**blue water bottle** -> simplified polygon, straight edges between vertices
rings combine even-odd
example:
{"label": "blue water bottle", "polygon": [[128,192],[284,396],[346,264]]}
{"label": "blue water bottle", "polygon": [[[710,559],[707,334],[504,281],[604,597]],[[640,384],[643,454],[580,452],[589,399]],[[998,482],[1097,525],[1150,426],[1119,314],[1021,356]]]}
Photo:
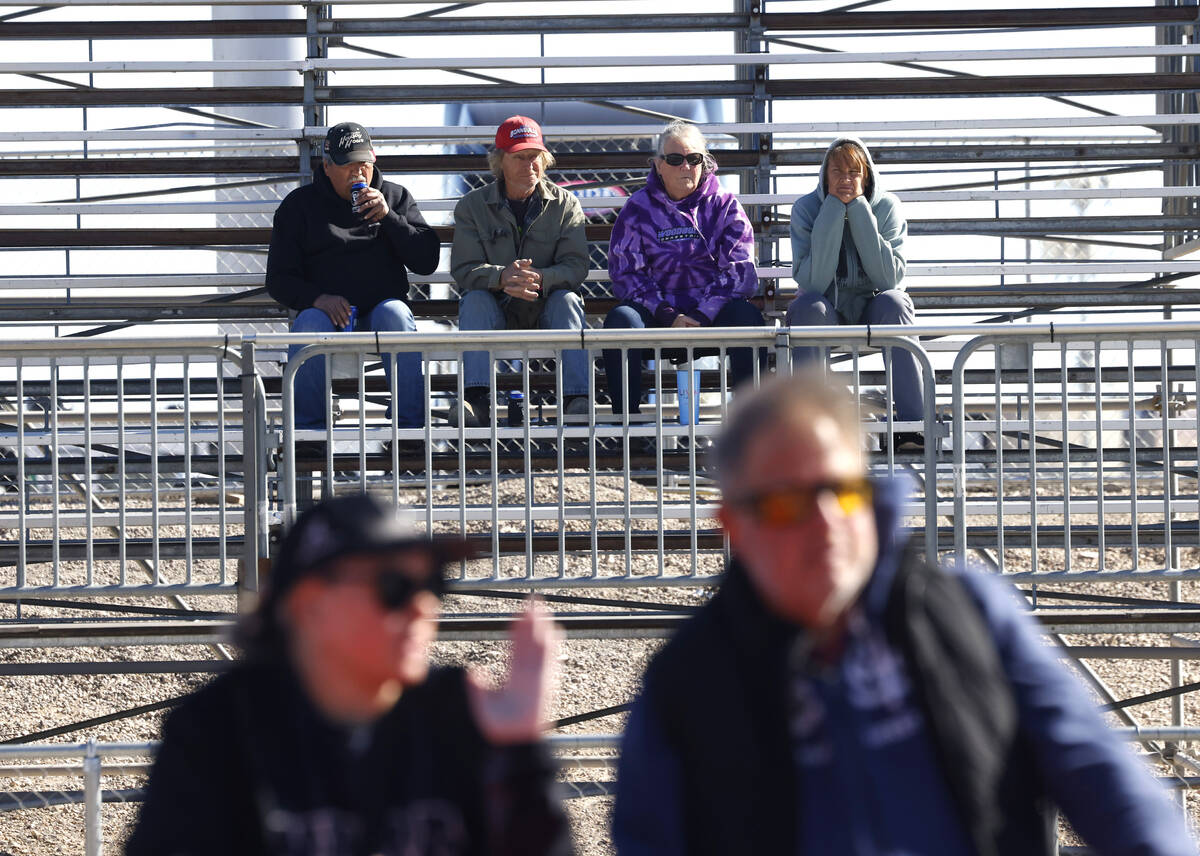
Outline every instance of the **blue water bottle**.
{"label": "blue water bottle", "polygon": [[348,319],[343,329],[345,331],[353,331],[355,328],[358,310],[356,305],[351,305],[349,308]]}

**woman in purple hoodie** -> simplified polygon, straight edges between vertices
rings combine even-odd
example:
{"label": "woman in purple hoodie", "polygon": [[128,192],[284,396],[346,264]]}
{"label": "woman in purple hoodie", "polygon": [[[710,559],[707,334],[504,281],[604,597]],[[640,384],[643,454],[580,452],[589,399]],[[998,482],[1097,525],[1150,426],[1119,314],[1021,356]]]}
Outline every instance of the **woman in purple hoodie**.
{"label": "woman in purple hoodie", "polygon": [[[609,272],[615,294],[622,302],[605,317],[605,329],[685,327],[762,327],[762,313],[748,300],[756,293],[758,284],[753,257],[753,226],[733,194],[721,190],[715,174],[717,167],[697,126],[677,120],[661,131],[646,186],[626,202],[613,228],[609,253]],[[603,354],[613,413],[622,413],[626,401],[632,414],[640,410],[642,349],[632,348],[627,351],[629,389],[623,397],[621,351],[608,349]],[[729,349],[734,386],[753,376],[753,354],[750,348]]]}

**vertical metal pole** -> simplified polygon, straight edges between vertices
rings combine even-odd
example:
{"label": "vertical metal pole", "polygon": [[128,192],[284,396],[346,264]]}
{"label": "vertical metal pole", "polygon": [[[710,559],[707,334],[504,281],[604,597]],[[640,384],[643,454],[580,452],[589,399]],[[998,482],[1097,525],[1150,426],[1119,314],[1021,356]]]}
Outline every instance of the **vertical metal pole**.
{"label": "vertical metal pole", "polygon": [[[1005,260],[1005,239],[1002,234],[999,238],[1000,246],[999,262],[1002,267]],[[999,169],[993,169],[993,189],[999,191]],[[1000,205],[1000,201],[998,197],[994,203],[994,211],[996,219],[999,220],[1001,216]],[[1002,272],[999,279],[999,283],[1002,288],[1005,284],[1005,276]]]}
{"label": "vertical metal pole", "polygon": [[[1174,45],[1181,42],[1180,28],[1173,26],[1155,27],[1155,45]],[[1156,111],[1161,114],[1169,114],[1175,112],[1180,106],[1176,101],[1175,93],[1166,91],[1155,94]],[[1164,160],[1162,164],[1163,187],[1179,186],[1181,169],[1170,161]],[[1174,57],[1156,57],[1155,62],[1157,74],[1166,74],[1180,70],[1179,58]],[[1180,132],[1176,126],[1162,126],[1160,132],[1164,143],[1180,142]],[[1162,213],[1166,216],[1177,212],[1178,201],[1164,197],[1162,201]],[[1163,235],[1164,255],[1168,254],[1176,241],[1176,235],[1166,230]],[[1156,6],[1178,6],[1177,0],[1156,0]]]}
{"label": "vertical metal pole", "polygon": [[237,582],[239,608],[247,607],[259,589],[258,568],[260,558],[266,559],[267,555],[259,556],[260,527],[265,528],[266,498],[259,493],[260,476],[265,476],[265,450],[260,446],[260,442],[265,415],[261,410],[255,373],[255,343],[251,338],[242,343],[240,380],[243,409],[242,438],[243,455],[242,464],[245,499],[243,514],[243,546],[241,567]]}
{"label": "vertical metal pole", "polygon": [[[327,84],[328,72],[308,69],[302,73],[302,122],[305,127],[325,127],[325,108],[316,103],[316,88]],[[314,4],[305,6],[306,22],[306,59],[326,58],[328,54],[328,38],[319,34],[318,25],[322,19],[329,20],[331,7]],[[306,182],[314,169],[314,160],[319,162],[321,158],[315,143],[310,144],[308,138],[302,137],[297,143],[301,181]]]}
{"label": "vertical metal pole", "polygon": [[83,762],[85,801],[85,856],[101,856],[103,843],[101,819],[101,760],[97,753],[95,739],[89,739],[86,745],[85,757]]}
{"label": "vertical metal pole", "polygon": [[[1176,165],[1163,161],[1163,183],[1166,187],[1191,185],[1196,168],[1194,164]],[[1170,455],[1171,433],[1167,427],[1170,414],[1170,387],[1169,372],[1171,357],[1168,349],[1161,392],[1164,426],[1163,436],[1164,454]],[[1159,113],[1168,113],[1195,108],[1184,100],[1195,97],[1189,93],[1162,92],[1156,96],[1156,107]],[[1176,45],[1195,38],[1194,27],[1156,27],[1156,44]],[[1164,527],[1169,539],[1172,524],[1171,499],[1177,487],[1177,478],[1169,464],[1169,457],[1164,457],[1164,477],[1163,488],[1168,512],[1165,516]],[[1155,68],[1161,73],[1183,70],[1185,64],[1195,67],[1195,58],[1158,57]],[[1186,213],[1187,208],[1194,211],[1195,200],[1164,198],[1162,204],[1163,215]],[[1180,234],[1163,231],[1164,258],[1170,258],[1172,248],[1195,237],[1195,232]],[[1180,142],[1185,136],[1195,140],[1195,129],[1182,129],[1177,126],[1163,126],[1163,142]],[[1184,719],[1183,696],[1178,694],[1171,698],[1171,723],[1182,726]],[[1171,687],[1182,686],[1182,664],[1178,659],[1169,662]],[[1179,548],[1168,539],[1167,559],[1172,569],[1179,566]],[[1177,581],[1170,584],[1169,599],[1176,602],[1182,599],[1182,585]],[[1186,3],[1179,0],[1157,0],[1156,5],[1195,5],[1195,0]],[[1187,791],[1179,791],[1180,804],[1186,808]],[[1170,310],[1167,306],[1163,317],[1170,319]],[[1135,454],[1131,444],[1131,460]]]}
{"label": "vertical metal pole", "polygon": [[[770,154],[772,147],[772,136],[769,132],[739,135],[739,147],[758,152],[757,164],[743,173],[744,186],[740,189],[742,193],[770,193],[772,177]],[[753,94],[748,101],[739,102],[737,106],[738,122],[765,124],[767,120],[768,100],[766,86],[770,65],[764,64],[752,66],[737,66],[735,79],[753,83]],[[762,18],[766,0],[737,0],[736,11],[748,17],[747,29],[735,33],[735,51],[741,53],[768,53]],[[756,261],[761,266],[768,266],[778,255],[774,239],[765,231],[756,243]],[[767,222],[760,206],[749,206],[748,215],[752,222]],[[768,285],[763,294],[770,302],[777,290],[776,285]]]}

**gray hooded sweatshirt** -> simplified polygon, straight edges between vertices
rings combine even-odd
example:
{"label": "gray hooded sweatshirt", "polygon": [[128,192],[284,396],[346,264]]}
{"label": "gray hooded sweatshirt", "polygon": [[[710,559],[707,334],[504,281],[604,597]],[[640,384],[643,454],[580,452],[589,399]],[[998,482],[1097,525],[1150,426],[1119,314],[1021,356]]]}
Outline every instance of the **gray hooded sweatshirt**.
{"label": "gray hooded sweatshirt", "polygon": [[[791,214],[791,234],[794,278],[801,290],[825,295],[848,323],[859,323],[869,298],[881,291],[901,287],[906,265],[902,249],[908,227],[895,196],[881,189],[875,164],[866,145],[854,137],[840,137],[829,146],[822,161],[817,189],[795,201]],[[826,191],[826,167],[831,150],[845,142],[855,143],[864,152],[868,166],[868,174],[864,181],[864,195],[846,204]]]}

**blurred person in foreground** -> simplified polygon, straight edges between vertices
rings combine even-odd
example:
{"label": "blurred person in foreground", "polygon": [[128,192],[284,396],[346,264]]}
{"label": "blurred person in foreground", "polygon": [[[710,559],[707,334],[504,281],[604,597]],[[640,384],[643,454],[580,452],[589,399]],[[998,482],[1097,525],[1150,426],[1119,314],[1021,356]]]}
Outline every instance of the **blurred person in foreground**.
{"label": "blurred person in foreground", "polygon": [[1096,853],[1108,856],[1195,856],[1181,816],[1136,756],[1108,730],[1091,699],[1045,645],[1010,587],[981,573],[948,571],[927,563],[901,533],[901,498],[890,485],[867,480],[857,408],[847,395],[811,372],[771,381],[736,402],[714,452],[723,497],[719,515],[734,555],[718,592],[652,661],[624,732],[613,839],[620,856],[695,854],[1024,855],[1056,853],[1051,806],[1056,804]]}
{"label": "blurred person in foreground", "polygon": [[[788,326],[836,326],[841,324],[912,325],[915,321],[914,305],[903,284],[906,265],[903,247],[908,228],[897,198],[882,188],[878,173],[867,146],[855,137],[837,138],[827,149],[821,166],[817,188],[796,200],[791,211],[791,233],[793,276],[800,291],[787,308]],[[905,348],[891,347],[884,352],[892,367],[892,406],[899,421],[921,421],[924,417],[923,380],[916,358]],[[895,447],[923,448],[923,434],[909,431],[894,434]],[[793,348],[793,361],[815,360],[820,349],[809,347]]]}
{"label": "blurred person in foreground", "polygon": [[532,605],[511,627],[512,661],[507,683],[494,689],[459,668],[430,668],[428,648],[436,633],[444,562],[467,556],[465,541],[424,538],[370,496],[359,494],[325,500],[302,514],[285,538],[261,604],[245,627],[246,658],[185,701],[168,719],[138,825],[127,846],[129,856],[248,854],[363,856],[370,854],[570,854],[569,830],[555,790],[553,764],[540,739],[553,683],[558,631],[540,605]]}
{"label": "blurred person in foreground", "polygon": [[[322,166],[314,172],[312,183],[293,190],[281,203],[274,216],[265,280],[267,291],[277,302],[297,312],[290,331],[297,334],[326,334],[338,331],[415,332],[416,322],[407,301],[409,289],[406,268],[418,274],[432,274],[438,266],[441,242],[406,187],[382,179],[367,129],[348,121],[331,127],[324,140]],[[401,352],[383,360],[390,393],[395,365],[396,424],[407,429],[424,426],[424,385],[419,352]],[[325,357],[306,360],[295,376],[295,427],[299,429],[327,428]],[[356,206],[351,202],[355,184],[363,184]],[[304,345],[291,345],[287,357],[293,360]],[[351,307],[358,311],[352,325]]]}
{"label": "blurred person in foreground", "polygon": [[[620,211],[613,229],[609,252],[609,271],[616,297],[621,301],[605,318],[604,329],[755,327],[765,324],[761,313],[750,301],[758,289],[752,225],[734,194],[722,190],[716,176],[717,165],[698,126],[678,119],[661,131],[645,187],[632,195]],[[626,350],[608,349],[603,352],[607,384],[614,413],[640,413],[642,349],[635,347]],[[735,387],[753,376],[753,351],[749,348],[731,348],[728,353]],[[623,392],[622,363],[627,365],[628,389]]]}
{"label": "blurred person in foreground", "polygon": [[[463,196],[455,206],[451,272],[460,292],[459,330],[585,329],[585,304],[579,292],[588,270],[588,252],[583,211],[577,197],[545,176],[556,160],[546,147],[540,126],[531,118],[516,115],[500,124],[486,162],[496,180]],[[491,425],[490,358],[487,351],[465,352],[463,362],[464,401],[452,410],[451,421],[473,427]],[[567,415],[587,415],[591,364],[585,350],[562,351],[563,400],[559,404]]]}

